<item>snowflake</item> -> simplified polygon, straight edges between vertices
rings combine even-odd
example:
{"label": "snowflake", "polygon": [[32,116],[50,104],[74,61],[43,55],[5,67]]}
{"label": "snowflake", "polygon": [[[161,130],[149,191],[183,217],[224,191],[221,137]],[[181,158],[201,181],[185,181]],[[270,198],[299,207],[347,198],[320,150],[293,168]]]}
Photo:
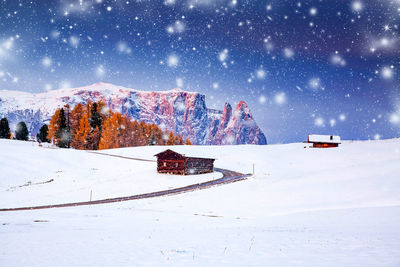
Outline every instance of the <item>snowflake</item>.
{"label": "snowflake", "polygon": [[174,0],[165,0],[164,3],[164,5],[174,5],[176,1]]}
{"label": "snowflake", "polygon": [[262,104],[266,103],[267,99],[264,95],[261,95],[258,100],[259,100],[259,103]]}
{"label": "snowflake", "polygon": [[283,53],[286,59],[287,58],[289,59],[294,57],[294,53],[295,54],[293,49],[291,48],[284,48]]}
{"label": "snowflake", "polygon": [[319,127],[323,127],[325,126],[324,121],[325,120],[321,117],[317,117],[314,121],[314,124]]}
{"label": "snowflake", "polygon": [[80,41],[79,37],[78,37],[74,35],[69,38],[69,42],[70,46],[74,48],[78,48]]}
{"label": "snowflake", "polygon": [[276,94],[275,95],[274,100],[276,104],[281,105],[285,103],[286,101],[286,94],[284,92],[280,92]]}
{"label": "snowflake", "polygon": [[96,69],[96,76],[99,77],[103,77],[105,75],[106,71],[104,66],[103,65],[99,65]]}
{"label": "snowflake", "polygon": [[186,109],[185,103],[183,102],[177,102],[175,105],[176,110],[182,112],[184,112]]}
{"label": "snowflake", "polygon": [[310,7],[309,14],[312,16],[316,16],[318,12],[317,8],[313,7],[311,9]]}
{"label": "snowflake", "polygon": [[355,0],[357,1],[353,1],[351,5],[351,9],[355,12],[358,13],[362,11],[364,7],[363,3],[361,1]]}
{"label": "snowflake", "polygon": [[173,54],[172,54],[168,56],[167,61],[167,65],[172,68],[176,68],[179,64],[179,59],[177,55]]}
{"label": "snowflake", "polygon": [[8,51],[12,50],[14,45],[14,38],[12,37],[9,38],[3,41],[0,41],[0,56],[1,56],[0,60],[8,55]]}
{"label": "snowflake", "polygon": [[374,137],[375,140],[380,140],[381,139],[381,135],[379,134],[375,134]]}
{"label": "snowflake", "polygon": [[65,89],[71,88],[71,83],[68,81],[62,81],[59,85],[60,88]]}
{"label": "snowflake", "polygon": [[219,53],[218,57],[219,61],[224,62],[227,60],[228,56],[228,51],[229,53],[228,49],[225,49]]}
{"label": "snowflake", "polygon": [[179,33],[183,33],[185,31],[186,27],[185,23],[179,20],[177,20],[171,25],[167,26],[166,31],[170,34]]}
{"label": "snowflake", "polygon": [[389,80],[393,78],[394,74],[393,70],[394,66],[389,66],[391,67],[383,67],[381,71],[381,77],[386,80]]}
{"label": "snowflake", "polygon": [[308,83],[309,87],[314,90],[318,90],[321,86],[321,82],[319,78],[315,77],[313,78],[311,78]]}
{"label": "snowflake", "polygon": [[261,69],[256,70],[256,75],[257,79],[261,80],[265,79],[267,73],[266,72],[264,69],[260,68]]}
{"label": "snowflake", "polygon": [[346,61],[337,53],[333,55],[332,55],[330,59],[330,60],[333,65],[344,66],[346,65]]}
{"label": "snowflake", "polygon": [[52,62],[51,58],[47,56],[43,58],[41,62],[44,67],[46,67],[46,68],[51,66]]}
{"label": "snowflake", "polygon": [[53,89],[51,88],[53,88],[51,84],[45,84],[44,89],[46,90],[44,91],[49,91]]}
{"label": "snowflake", "polygon": [[396,113],[392,113],[394,114],[391,114],[389,119],[390,123],[394,124],[396,125],[400,123],[400,115]]}
{"label": "snowflake", "polygon": [[183,79],[181,78],[176,78],[176,84],[178,88],[182,88],[184,84]]}
{"label": "snowflake", "polygon": [[122,54],[131,54],[132,50],[131,49],[126,42],[122,41],[119,41],[116,45],[117,51]]}

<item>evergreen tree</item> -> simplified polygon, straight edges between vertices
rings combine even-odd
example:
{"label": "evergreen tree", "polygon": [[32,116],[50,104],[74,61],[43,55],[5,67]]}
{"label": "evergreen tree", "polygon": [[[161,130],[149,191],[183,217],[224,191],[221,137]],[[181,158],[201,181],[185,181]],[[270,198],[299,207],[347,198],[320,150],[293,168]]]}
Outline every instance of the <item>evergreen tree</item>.
{"label": "evergreen tree", "polygon": [[155,124],[150,125],[151,133],[150,139],[152,142],[153,143],[149,145],[163,145],[164,143],[162,138],[163,134],[162,130]]}
{"label": "evergreen tree", "polygon": [[71,141],[72,137],[71,139],[70,122],[70,112],[71,114],[70,108],[68,104],[67,103],[64,107],[64,114],[66,122],[66,127],[64,131],[65,140],[63,140],[67,143],[65,144],[67,148],[70,148]]}
{"label": "evergreen tree", "polygon": [[50,143],[50,140],[47,138],[48,134],[48,127],[45,123],[40,129],[38,134],[37,135],[37,140],[40,142],[46,142]]}
{"label": "evergreen tree", "polygon": [[69,147],[70,143],[70,134],[69,129],[65,115],[64,108],[61,108],[60,111],[57,124],[58,126],[58,128],[55,134],[56,142],[56,144],[58,147],[65,148]]}
{"label": "evergreen tree", "polygon": [[89,122],[91,131],[87,139],[88,145],[87,143],[87,148],[91,150],[97,150],[99,146],[102,130],[102,122],[105,117],[100,112],[100,111],[104,106],[104,104],[100,101],[101,102],[90,104],[89,103],[90,109],[90,113]]}
{"label": "evergreen tree", "polygon": [[156,145],[157,144],[156,141],[155,137],[153,132],[152,131],[149,142],[148,144],[151,145]]}
{"label": "evergreen tree", "polygon": [[92,104],[91,109],[91,115],[89,119],[89,122],[92,130],[93,130],[97,127],[101,132],[102,122],[102,117],[99,111],[98,102],[97,104],[96,102]]}
{"label": "evergreen tree", "polygon": [[90,132],[88,137],[87,140],[87,149],[92,150],[96,150],[100,147],[99,146],[101,135],[101,133],[98,127],[95,128],[95,129]]}
{"label": "evergreen tree", "polygon": [[28,139],[28,135],[29,133],[26,125],[25,122],[19,122],[16,126],[15,136],[17,140],[22,140],[27,141]]}
{"label": "evergreen tree", "polygon": [[9,125],[7,118],[2,118],[0,121],[0,138],[5,139],[10,139],[11,135],[11,133]]}

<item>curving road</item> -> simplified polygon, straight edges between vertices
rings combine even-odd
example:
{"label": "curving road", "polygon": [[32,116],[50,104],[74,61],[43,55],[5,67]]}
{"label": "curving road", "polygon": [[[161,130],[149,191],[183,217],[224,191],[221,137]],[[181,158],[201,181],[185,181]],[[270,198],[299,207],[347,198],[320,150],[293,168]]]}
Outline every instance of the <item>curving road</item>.
{"label": "curving road", "polygon": [[[178,194],[209,188],[214,186],[237,182],[247,179],[252,174],[244,174],[225,169],[215,168],[214,167],[214,171],[221,172],[223,175],[223,177],[218,179],[177,188],[159,191],[149,193],[139,194],[130,196],[111,198],[91,201],[77,202],[67,203],[61,204],[47,205],[27,207],[9,208],[1,208],[0,212],[11,211],[31,210],[56,208],[69,207],[90,205],[110,203],[117,202],[133,200],[150,198],[173,195]],[[142,159],[136,158],[132,158],[121,156],[96,152],[90,152],[93,153],[133,160],[148,161],[153,161],[151,160]]]}

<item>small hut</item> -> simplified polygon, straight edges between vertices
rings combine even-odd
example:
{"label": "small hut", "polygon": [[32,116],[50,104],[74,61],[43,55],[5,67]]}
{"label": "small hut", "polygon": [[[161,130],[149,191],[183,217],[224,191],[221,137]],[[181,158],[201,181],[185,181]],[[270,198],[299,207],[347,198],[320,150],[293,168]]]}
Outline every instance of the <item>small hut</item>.
{"label": "small hut", "polygon": [[168,149],[153,156],[157,156],[157,172],[162,173],[168,173],[186,175],[193,174],[197,174],[208,173],[213,172],[215,159],[210,158],[190,157],[184,155]]}
{"label": "small hut", "polygon": [[312,143],[314,148],[323,148],[338,147],[341,141],[340,136],[328,135],[310,135],[309,134],[307,143]]}

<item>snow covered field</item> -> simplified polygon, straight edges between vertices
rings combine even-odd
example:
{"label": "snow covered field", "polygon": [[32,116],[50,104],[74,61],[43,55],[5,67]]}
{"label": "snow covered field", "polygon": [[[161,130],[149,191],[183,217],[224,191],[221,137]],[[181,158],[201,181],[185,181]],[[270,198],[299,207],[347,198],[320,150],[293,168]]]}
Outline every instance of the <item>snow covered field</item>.
{"label": "snow covered field", "polygon": [[[0,158],[7,158],[0,176],[0,202],[2,207],[11,207],[54,204],[70,202],[89,201],[91,191],[93,200],[132,195],[168,189],[210,180],[222,177],[222,173],[216,173],[186,177],[156,173],[156,162],[150,162],[136,161],[95,154],[84,151],[55,149],[43,147],[38,147],[37,143],[4,140],[0,140]],[[166,149],[158,147],[153,154],[146,153],[145,158],[152,160],[157,160],[153,155]],[[108,150],[107,153],[117,153],[113,150]]]}
{"label": "snow covered field", "polygon": [[[184,146],[172,148],[178,152],[217,158],[215,166],[245,173],[251,172],[254,164],[256,174],[246,181],[173,196],[92,206],[13,212],[0,212],[0,266],[138,266],[316,266],[400,266],[400,139],[378,141],[344,142],[339,148],[327,149],[304,148],[305,144],[299,143],[283,145],[206,147],[196,146]],[[83,151],[40,148],[29,143],[0,140],[0,208],[33,204],[45,204],[54,199],[58,203],[74,200],[88,200],[90,188],[96,198],[131,194],[174,187],[214,178],[217,174],[193,177],[160,175],[154,173],[155,164],[93,154]],[[105,153],[150,159],[165,147],[141,147],[100,151]],[[49,183],[18,187],[30,181],[34,183],[50,180],[55,179]]]}

